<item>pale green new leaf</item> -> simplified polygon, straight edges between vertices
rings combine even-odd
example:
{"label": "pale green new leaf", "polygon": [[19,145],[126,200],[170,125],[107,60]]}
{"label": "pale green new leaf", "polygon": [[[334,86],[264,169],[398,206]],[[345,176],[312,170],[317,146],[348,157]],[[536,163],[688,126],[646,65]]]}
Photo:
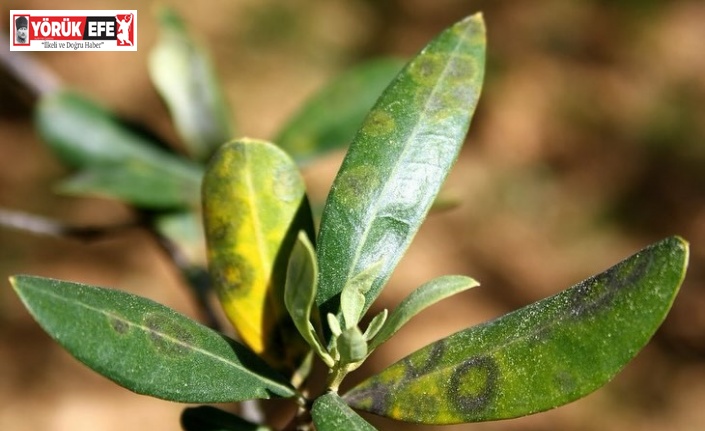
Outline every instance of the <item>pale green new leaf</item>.
{"label": "pale green new leaf", "polygon": [[[375,316],[370,322],[366,330],[363,335],[366,340],[368,341],[374,338],[379,332],[382,328],[388,316],[388,311],[389,310],[385,309]],[[374,346],[368,345],[370,351],[374,350]]]}
{"label": "pale green new leaf", "polygon": [[317,398],[314,403],[311,412],[314,424],[317,431],[376,431],[376,429],[346,405],[344,401],[335,393],[328,393]]}
{"label": "pale green new leaf", "polygon": [[302,336],[328,366],[333,366],[333,362],[318,338],[315,328],[311,321],[317,286],[317,276],[318,272],[314,249],[306,233],[301,231],[293,248],[289,259],[285,289],[285,304],[294,324]]}
{"label": "pale green new leaf", "polygon": [[358,362],[362,360],[366,357],[368,352],[366,340],[360,330],[356,325],[343,331],[341,335],[337,339],[337,350],[340,356],[340,362],[344,364],[349,364]]}
{"label": "pale green new leaf", "polygon": [[446,424],[504,419],[526,415],[560,406],[589,394],[609,381],[641,350],[664,320],[683,280],[688,259],[688,244],[680,238],[672,237],[648,247],[613,267],[562,292],[489,322],[459,332],[415,352],[354,388],[343,397],[352,407],[401,420],[430,424]]}
{"label": "pale green new leaf", "polygon": [[373,350],[393,336],[396,332],[414,316],[428,307],[444,299],[480,284],[471,278],[463,276],[442,276],[424,284],[418,288],[402,301],[396,309],[394,309],[377,335],[370,343],[369,349]]}
{"label": "pale green new leaf", "polygon": [[348,281],[341,294],[341,311],[343,316],[345,328],[350,328],[357,325],[362,317],[363,310],[365,309],[365,294],[369,291],[383,266],[383,260],[380,260],[368,268],[365,269]]}
{"label": "pale green new leaf", "polygon": [[30,276],[16,276],[11,279],[12,285],[29,311],[45,331],[75,357],[89,367],[120,385],[135,392],[168,400],[193,403],[232,402],[255,398],[292,397],[297,394],[283,377],[243,346],[171,309],[147,299],[116,290],[75,283]]}
{"label": "pale green new leaf", "polygon": [[335,315],[331,314],[333,313],[328,313],[327,316],[327,320],[331,333],[336,337],[341,335],[342,333],[342,329],[338,320]]}

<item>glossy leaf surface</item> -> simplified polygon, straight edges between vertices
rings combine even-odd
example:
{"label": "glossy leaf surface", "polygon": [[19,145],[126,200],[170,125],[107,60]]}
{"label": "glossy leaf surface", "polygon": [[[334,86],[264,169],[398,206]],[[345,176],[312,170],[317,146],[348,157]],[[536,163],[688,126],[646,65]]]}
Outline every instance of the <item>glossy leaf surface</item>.
{"label": "glossy leaf surface", "polygon": [[187,408],[183,411],[181,418],[181,424],[184,431],[273,431],[269,427],[252,423],[232,414],[214,407],[208,406],[201,406],[197,407]]}
{"label": "glossy leaf surface", "polygon": [[229,118],[229,110],[226,104],[212,64],[205,51],[191,39],[182,20],[174,11],[165,8],[160,12],[161,31],[158,41],[149,55],[149,70],[152,81],[169,109],[177,130],[185,143],[189,153],[199,160],[205,160],[222,144],[232,138],[232,129]]}
{"label": "glossy leaf surface", "polygon": [[214,284],[227,315],[237,330],[243,341],[275,367],[293,371],[308,350],[308,346],[298,333],[285,307],[284,297],[287,263],[298,232],[304,229],[312,238],[312,222],[302,179],[295,164],[282,150],[271,144],[261,141],[243,139],[226,144],[216,152],[205,175],[203,185],[204,223],[206,233],[209,265]]}
{"label": "glossy leaf surface", "polygon": [[366,115],[382,92],[402,68],[403,61],[396,59],[376,59],[362,64],[341,75],[308,100],[283,128],[274,141],[295,159],[299,163],[304,163],[329,152],[349,145]]}
{"label": "glossy leaf surface", "polygon": [[376,429],[346,405],[344,401],[335,393],[328,393],[315,400],[311,413],[317,431],[375,431]]}
{"label": "glossy leaf surface", "polygon": [[[201,167],[158,148],[155,143],[127,127],[106,109],[79,95],[68,91],[61,91],[44,96],[36,108],[35,119],[39,133],[62,161],[73,167],[87,170],[86,174],[73,180],[67,186],[75,192],[85,189],[92,194],[98,191],[120,198],[128,198],[146,207],[185,206],[198,201],[198,192],[203,171]],[[129,184],[135,189],[144,189],[129,191]],[[154,199],[155,204],[150,206],[150,199]],[[109,184],[115,181],[120,184]]]}
{"label": "glossy leaf surface", "polygon": [[372,287],[366,294],[365,311],[377,296],[423,221],[460,149],[477,103],[484,73],[485,37],[483,21],[481,15],[475,15],[456,24],[434,39],[395,79],[385,91],[367,117],[348,151],[328,197],[322,218],[317,251],[320,273],[317,303],[323,307],[322,312],[338,312],[340,292],[349,280],[382,259],[384,264]]}
{"label": "glossy leaf surface", "polygon": [[175,311],[153,301],[120,291],[31,276],[18,276],[11,279],[13,286],[29,311],[46,332],[81,362],[120,385],[135,392],[168,400],[184,402],[229,402],[255,398],[290,397],[296,394],[285,380],[245,347]]}
{"label": "glossy leaf surface", "polygon": [[677,237],[671,237],[647,248],[600,274],[592,277],[560,293],[487,323],[464,330],[417,351],[351,390],[344,398],[353,407],[401,420],[431,424],[444,424],[512,418],[553,408],[580,398],[602,386],[624,367],[650,339],[665,317],[684,277],[688,256],[688,243]]}
{"label": "glossy leaf surface", "polygon": [[377,336],[373,338],[369,348],[373,350],[393,336],[399,329],[413,317],[423,310],[439,301],[455,294],[479,285],[476,281],[468,277],[462,276],[442,276],[422,285],[401,302],[397,308],[391,313],[385,323],[381,328]]}

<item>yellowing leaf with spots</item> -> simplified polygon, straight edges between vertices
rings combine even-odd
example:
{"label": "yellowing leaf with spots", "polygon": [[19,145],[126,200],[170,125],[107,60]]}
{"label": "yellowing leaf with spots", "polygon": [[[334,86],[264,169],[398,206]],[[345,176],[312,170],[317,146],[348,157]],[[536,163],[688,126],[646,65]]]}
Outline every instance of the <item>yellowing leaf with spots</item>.
{"label": "yellowing leaf with spots", "polygon": [[479,98],[484,75],[485,51],[485,29],[481,15],[477,14],[456,23],[433,40],[402,70],[386,89],[368,115],[352,143],[335,180],[322,214],[317,253],[320,273],[317,301],[323,315],[338,313],[341,293],[350,280],[379,262],[383,263],[365,296],[361,313],[365,312],[379,294],[422,223],[460,151]]}
{"label": "yellowing leaf with spots", "polygon": [[303,180],[295,164],[282,150],[267,142],[248,139],[243,139],[225,144],[215,154],[206,172],[203,183],[204,222],[207,241],[209,268],[216,290],[225,311],[243,341],[276,368],[289,373],[295,370],[309,349],[291,322],[284,303],[284,292],[287,263],[298,232],[305,229],[312,239],[313,226]]}
{"label": "yellowing leaf with spots", "polygon": [[671,237],[647,248],[602,273],[592,277],[558,294],[503,316],[496,320],[461,331],[415,352],[354,388],[343,397],[351,407],[401,420],[430,424],[447,424],[512,418],[550,409],[583,397],[606,383],[629,362],[650,339],[667,314],[683,280],[688,259],[688,244],[680,238]]}

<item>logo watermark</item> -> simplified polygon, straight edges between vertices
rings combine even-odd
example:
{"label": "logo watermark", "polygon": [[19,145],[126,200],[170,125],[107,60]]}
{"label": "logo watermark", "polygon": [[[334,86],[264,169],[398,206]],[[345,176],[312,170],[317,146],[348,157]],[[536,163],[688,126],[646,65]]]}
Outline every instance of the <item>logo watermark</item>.
{"label": "logo watermark", "polygon": [[137,10],[10,10],[10,51],[137,51]]}

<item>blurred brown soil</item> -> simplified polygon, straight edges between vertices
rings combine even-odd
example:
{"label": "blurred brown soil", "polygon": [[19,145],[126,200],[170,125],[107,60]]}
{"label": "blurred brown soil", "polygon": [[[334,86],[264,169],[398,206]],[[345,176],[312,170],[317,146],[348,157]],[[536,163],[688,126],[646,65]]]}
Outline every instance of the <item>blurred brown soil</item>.
{"label": "blurred brown soil", "polygon": [[[407,0],[363,1],[201,1],[197,9],[184,0],[164,1],[176,7],[212,52],[242,135],[269,138],[307,96],[346,66],[374,55],[411,55],[443,27],[477,10],[483,10],[489,31],[489,53],[486,83],[470,136],[444,192],[462,202],[459,207],[430,216],[374,309],[391,308],[419,284],[441,274],[457,273],[475,276],[483,285],[423,312],[378,352],[348,383],[354,382],[438,338],[548,296],[616,263],[649,243],[675,233],[692,243],[690,271],[671,313],[648,347],[609,385],[582,400],[556,410],[514,420],[442,428],[449,430],[705,430],[705,248],[705,54],[705,2],[694,1],[515,1]],[[61,431],[145,429],[176,430],[181,405],[132,394],[90,371],[61,350],[31,319],[6,282],[0,292],[0,429]],[[144,295],[196,317],[196,311],[177,273],[146,234],[137,231],[91,243],[43,238],[0,229],[0,279],[22,272],[116,287]],[[119,204],[99,199],[73,199],[54,195],[50,188],[67,173],[36,137],[21,97],[0,82],[0,207],[18,209],[78,224],[112,224],[131,218],[131,212]],[[84,9],[139,7],[139,49],[137,53],[33,53],[32,57],[52,69],[67,84],[179,145],[167,115],[147,76],[146,56],[157,35],[151,2],[127,7],[122,1],[74,1],[61,3],[61,8]],[[314,199],[323,199],[341,158],[338,154],[305,171]],[[382,429],[436,429],[371,418]],[[12,7],[53,9],[58,3],[36,0]]]}

